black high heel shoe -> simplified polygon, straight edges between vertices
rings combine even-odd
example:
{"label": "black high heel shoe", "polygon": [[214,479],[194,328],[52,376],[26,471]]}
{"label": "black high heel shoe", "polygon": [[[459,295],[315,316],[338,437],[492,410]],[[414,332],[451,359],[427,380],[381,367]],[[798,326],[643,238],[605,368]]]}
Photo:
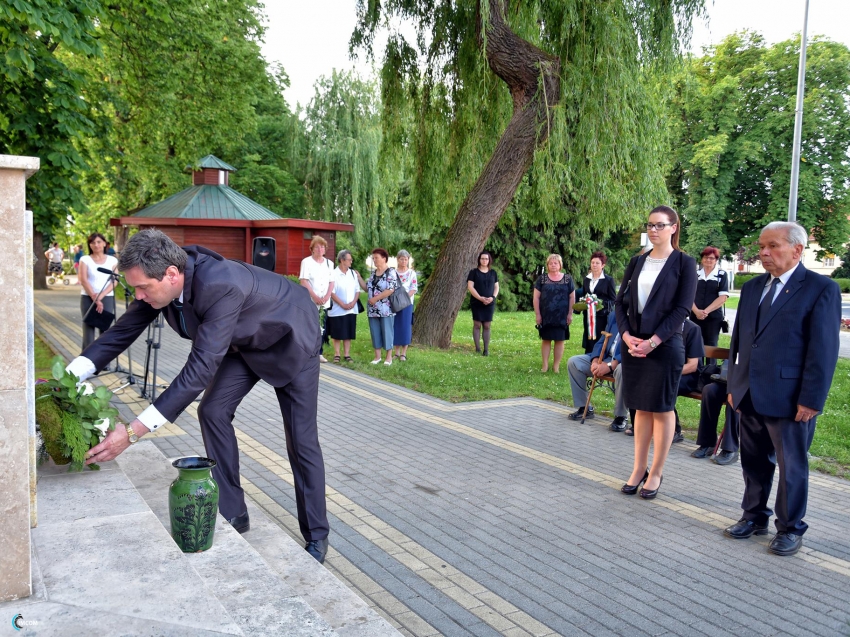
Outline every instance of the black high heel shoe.
{"label": "black high heel shoe", "polygon": [[658,488],[653,490],[641,489],[639,495],[642,498],[647,500],[656,498],[662,482],[663,482],[663,475],[659,482]]}
{"label": "black high heel shoe", "polygon": [[[621,493],[628,495],[633,495],[637,493],[640,486],[643,483],[648,479],[649,474],[649,470],[647,469],[643,478],[639,481],[637,485],[629,485],[628,483],[624,484],[621,488]],[[643,490],[640,491],[643,492]]]}

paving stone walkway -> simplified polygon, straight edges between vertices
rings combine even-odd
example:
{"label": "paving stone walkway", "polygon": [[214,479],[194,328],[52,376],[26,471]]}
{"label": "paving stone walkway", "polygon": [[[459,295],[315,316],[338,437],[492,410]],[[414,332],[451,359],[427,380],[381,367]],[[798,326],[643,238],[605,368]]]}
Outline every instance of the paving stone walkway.
{"label": "paving stone walkway", "polygon": [[[770,536],[743,541],[723,539],[721,530],[739,518],[743,484],[739,465],[723,467],[688,457],[693,445],[675,445],[670,455],[660,496],[650,503],[618,492],[631,467],[632,440],[608,431],[606,418],[584,425],[567,421],[564,406],[528,398],[454,405],[330,364],[321,366],[319,425],[327,472],[332,547],[325,565],[405,635],[850,635],[850,482],[813,473],[805,549],[793,558],[778,558],[765,552]],[[233,420],[240,440],[243,482],[253,501],[298,539],[292,484],[277,404],[272,389],[261,382],[246,398]],[[35,292],[36,331],[67,357],[79,353],[79,290]],[[195,409],[191,407],[175,422],[152,438],[167,457],[204,453]],[[166,383],[181,369],[190,345],[165,328],[158,360],[158,376]],[[138,412],[147,404],[132,386],[120,393],[125,407]],[[142,346],[133,347],[134,371],[141,372]],[[117,387],[120,377],[103,376],[105,383]]]}

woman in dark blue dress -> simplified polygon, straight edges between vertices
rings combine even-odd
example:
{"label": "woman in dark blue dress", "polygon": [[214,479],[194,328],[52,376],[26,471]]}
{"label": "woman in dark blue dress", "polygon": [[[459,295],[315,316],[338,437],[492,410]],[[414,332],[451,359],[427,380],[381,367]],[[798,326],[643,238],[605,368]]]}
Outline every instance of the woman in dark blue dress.
{"label": "woman in dark blue dress", "polygon": [[538,278],[534,285],[533,303],[541,344],[542,372],[547,372],[549,367],[549,356],[554,344],[553,372],[559,374],[559,366],[563,354],[565,341],[569,339],[569,327],[572,321],[575,298],[575,286],[571,275],[562,272],[562,258],[556,254],[551,254],[547,259],[546,267],[547,271]]}

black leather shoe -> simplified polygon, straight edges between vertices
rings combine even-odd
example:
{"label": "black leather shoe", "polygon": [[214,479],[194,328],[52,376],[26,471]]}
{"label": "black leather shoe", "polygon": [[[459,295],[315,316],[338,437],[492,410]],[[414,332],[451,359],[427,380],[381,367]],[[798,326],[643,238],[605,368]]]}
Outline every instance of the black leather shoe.
{"label": "black leather shoe", "polygon": [[647,468],[643,477],[637,485],[629,485],[628,483],[624,484],[621,488],[621,493],[628,495],[634,495],[638,490],[641,484],[645,482],[648,478],[649,472]]}
{"label": "black leather shoe", "polygon": [[627,425],[627,421],[625,417],[616,417],[610,426],[609,429],[614,432],[621,432],[625,431]]}
{"label": "black leather shoe", "polygon": [[671,444],[679,443],[684,441],[684,437],[682,433],[680,432],[675,432],[671,442]]}
{"label": "black leather shoe", "polygon": [[713,462],[719,465],[728,465],[734,463],[738,460],[738,451],[733,451],[722,450],[713,458]]}
{"label": "black leather shoe", "polygon": [[751,537],[753,535],[764,535],[768,533],[767,524],[763,525],[758,525],[751,521],[742,518],[735,524],[725,529],[723,534],[727,537],[735,539],[743,539]]}
{"label": "black leather shoe", "polygon": [[639,496],[640,497],[647,500],[651,499],[655,499],[660,489],[661,484],[663,481],[663,475],[659,482],[659,486],[653,490],[649,490],[644,488],[640,489]]}
{"label": "black leather shoe", "polygon": [[323,563],[328,550],[328,539],[326,538],[319,540],[315,540],[307,542],[305,549],[308,553],[316,559],[319,563]]}
{"label": "black leather shoe", "polygon": [[709,458],[712,454],[715,447],[706,446],[704,447],[700,447],[689,455],[694,458],[700,459]]}
{"label": "black leather shoe", "polygon": [[580,407],[577,411],[573,413],[568,415],[568,419],[575,421],[580,421],[583,417],[587,420],[595,418],[595,409],[591,406],[588,410],[586,417],[584,414],[584,407]]}
{"label": "black leather shoe", "polygon": [[228,521],[233,528],[238,532],[242,534],[249,531],[250,527],[249,516],[247,510],[246,512],[229,520]]}
{"label": "black leather shoe", "polygon": [[802,546],[802,536],[790,533],[782,532],[778,532],[770,542],[768,548],[768,552],[781,556],[790,556],[796,554]]}

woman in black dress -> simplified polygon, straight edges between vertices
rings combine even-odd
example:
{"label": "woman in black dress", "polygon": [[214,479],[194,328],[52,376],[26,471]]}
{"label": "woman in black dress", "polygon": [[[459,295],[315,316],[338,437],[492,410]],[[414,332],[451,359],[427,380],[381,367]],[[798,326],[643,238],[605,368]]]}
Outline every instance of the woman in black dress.
{"label": "woman in black dress", "polygon": [[488,357],[491,330],[490,326],[494,316],[495,304],[499,291],[498,275],[492,268],[492,255],[486,251],[482,251],[478,258],[478,267],[470,271],[468,275],[468,289],[471,295],[470,305],[473,319],[473,335],[476,353],[481,353],[479,341],[483,327],[483,338],[484,342],[483,355]]}
{"label": "woman in black dress", "polygon": [[704,345],[717,346],[719,333],[724,316],[722,308],[728,298],[728,274],[717,267],[720,254],[717,248],[709,246],[704,249],[701,254],[701,267],[697,272],[697,284],[695,297],[691,310],[691,319],[701,329]]}
{"label": "woman in black dress", "polygon": [[[624,346],[622,350],[622,375],[624,400],[628,408],[636,410],[634,421],[635,454],[633,472],[621,491],[629,496],[637,493],[641,483],[640,496],[645,499],[655,498],[662,481],[664,466],[674,434],[675,424],[674,408],[685,356],[682,334],[683,324],[693,303],[696,286],[696,261],[679,250],[679,217],[674,209],[660,205],[650,213],[646,229],[652,248],[650,252],[632,258],[626,270],[616,301],[616,317]],[[653,466],[648,469],[648,451],[654,440]]]}
{"label": "woman in black dress", "polygon": [[616,297],[616,290],[613,278],[604,274],[604,268],[607,261],[606,255],[599,250],[591,255],[590,266],[590,273],[584,278],[582,287],[577,291],[576,298],[580,301],[588,295],[595,295],[603,304],[601,309],[597,309],[594,334],[589,333],[589,310],[583,310],[584,326],[582,345],[586,354],[591,353],[601,333],[607,324],[609,313],[613,310]]}
{"label": "woman in black dress", "polygon": [[571,276],[562,272],[562,260],[559,254],[551,254],[547,259],[546,267],[547,271],[538,278],[534,285],[533,304],[541,342],[542,372],[548,372],[550,352],[554,341],[554,351],[553,372],[559,374],[559,366],[563,354],[565,340],[569,340],[569,326],[572,322],[575,299],[575,286]]}

